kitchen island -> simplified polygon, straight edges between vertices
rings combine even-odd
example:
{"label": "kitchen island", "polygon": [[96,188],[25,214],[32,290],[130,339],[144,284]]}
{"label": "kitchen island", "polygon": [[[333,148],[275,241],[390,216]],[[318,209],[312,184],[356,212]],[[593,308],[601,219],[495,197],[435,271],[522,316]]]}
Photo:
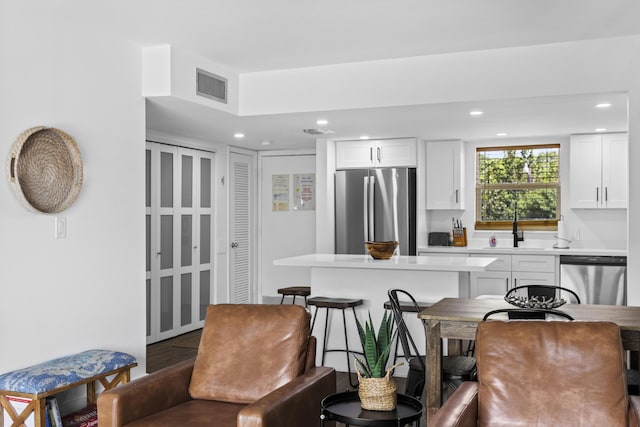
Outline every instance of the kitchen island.
{"label": "kitchen island", "polygon": [[[394,288],[406,290],[421,302],[436,302],[445,297],[467,297],[469,292],[469,273],[483,271],[497,259],[495,257],[395,256],[388,260],[376,260],[367,255],[310,254],[274,260],[274,265],[290,268],[310,268],[311,286],[311,296],[318,296],[344,298],[361,298],[364,302],[362,306],[355,308],[359,319],[363,323],[369,312],[374,322],[378,326],[384,312],[384,303],[387,299],[387,290]],[[342,318],[337,309],[328,320],[332,325],[328,347],[343,349]],[[346,371],[346,359],[342,353],[327,353],[325,366],[331,366],[340,371]],[[415,318],[406,320],[411,332],[416,338],[416,342],[423,347],[424,330],[414,314],[406,314]],[[360,348],[354,320],[347,314],[349,337],[350,348]],[[324,326],[324,312],[317,320],[313,332],[318,338],[318,365],[322,350],[322,333]]]}

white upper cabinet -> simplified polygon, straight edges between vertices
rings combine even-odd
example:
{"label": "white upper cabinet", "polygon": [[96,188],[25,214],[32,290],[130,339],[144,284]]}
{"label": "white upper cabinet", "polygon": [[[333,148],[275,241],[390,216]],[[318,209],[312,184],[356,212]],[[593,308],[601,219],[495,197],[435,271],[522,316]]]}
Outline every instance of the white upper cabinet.
{"label": "white upper cabinet", "polygon": [[415,138],[403,138],[401,139],[371,140],[367,141],[340,141],[336,142],[336,169],[364,168],[375,167],[416,167],[417,163],[416,156],[417,144]]}
{"label": "white upper cabinet", "polygon": [[570,151],[570,208],[626,208],[628,204],[628,138],[626,133],[614,133],[612,134],[597,134],[575,135],[571,136]]}
{"label": "white upper cabinet", "polygon": [[428,141],[426,144],[426,154],[427,158],[426,167],[426,185],[427,191],[426,204],[426,208],[432,210],[437,210],[464,209],[464,196],[463,192],[464,176],[464,142],[460,140],[453,141]]}

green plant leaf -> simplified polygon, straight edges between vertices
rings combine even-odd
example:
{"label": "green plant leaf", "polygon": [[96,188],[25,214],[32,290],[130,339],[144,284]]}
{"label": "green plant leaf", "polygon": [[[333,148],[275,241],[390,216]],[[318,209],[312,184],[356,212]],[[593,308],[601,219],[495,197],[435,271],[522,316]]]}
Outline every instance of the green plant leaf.
{"label": "green plant leaf", "polygon": [[364,359],[357,359],[363,373],[371,377],[382,377],[386,372],[386,367],[388,360],[393,336],[392,331],[392,316],[385,312],[376,336],[376,331],[369,311],[368,319],[363,326],[356,317],[356,323],[362,346],[363,347]]}
{"label": "green plant leaf", "polygon": [[359,366],[360,372],[361,370],[361,375],[366,378],[371,378],[372,376],[371,370],[369,368],[366,362],[359,358],[356,358],[356,361]]}

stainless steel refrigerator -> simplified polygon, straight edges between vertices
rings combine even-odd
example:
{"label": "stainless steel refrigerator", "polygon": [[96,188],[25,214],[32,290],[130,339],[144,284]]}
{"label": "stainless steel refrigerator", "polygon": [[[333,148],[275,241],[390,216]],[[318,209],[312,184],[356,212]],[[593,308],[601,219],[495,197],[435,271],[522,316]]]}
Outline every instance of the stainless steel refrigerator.
{"label": "stainless steel refrigerator", "polygon": [[368,169],[338,170],[335,175],[335,231],[335,254],[367,254],[364,241],[400,241],[396,254],[403,255],[416,255],[416,168],[376,168]]}

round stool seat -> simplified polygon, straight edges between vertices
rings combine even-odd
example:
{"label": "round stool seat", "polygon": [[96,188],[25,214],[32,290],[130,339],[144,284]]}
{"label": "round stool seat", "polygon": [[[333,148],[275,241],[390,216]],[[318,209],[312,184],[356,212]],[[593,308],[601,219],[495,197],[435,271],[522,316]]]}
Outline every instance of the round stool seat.
{"label": "round stool seat", "polygon": [[313,297],[308,300],[308,305],[313,305],[317,307],[321,307],[341,309],[352,308],[363,304],[363,300],[361,299],[338,298],[324,297]]}
{"label": "round stool seat", "polygon": [[307,302],[307,298],[311,292],[311,286],[292,286],[288,287],[278,288],[277,292],[282,295],[280,303],[281,305],[284,301],[285,297],[289,296],[293,296],[292,303],[295,304],[297,295],[304,298],[305,307],[308,307]]}
{"label": "round stool seat", "polygon": [[299,296],[309,296],[311,292],[311,290],[310,286],[294,286],[290,287],[286,287],[278,289],[277,292],[280,294],[290,296],[294,295]]}

